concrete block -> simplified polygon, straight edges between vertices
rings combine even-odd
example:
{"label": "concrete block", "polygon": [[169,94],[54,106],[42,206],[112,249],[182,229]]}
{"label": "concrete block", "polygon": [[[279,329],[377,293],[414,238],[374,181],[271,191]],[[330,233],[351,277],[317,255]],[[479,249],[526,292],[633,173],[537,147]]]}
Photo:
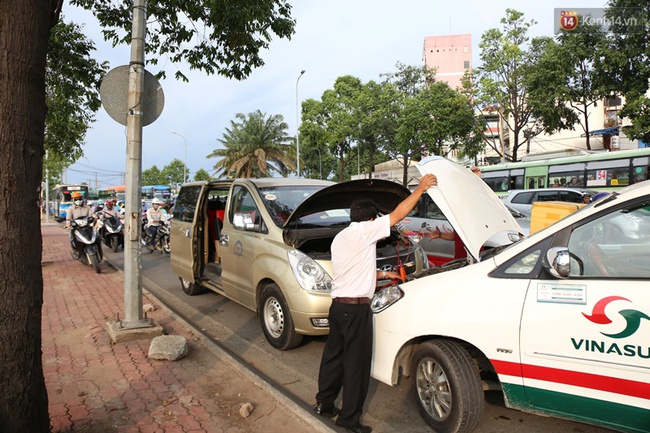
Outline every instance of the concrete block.
{"label": "concrete block", "polygon": [[172,335],[162,335],[154,338],[151,343],[148,354],[148,357],[154,359],[175,361],[187,355],[188,351],[188,346],[185,337]]}
{"label": "concrete block", "polygon": [[161,335],[165,332],[162,327],[153,321],[149,319],[150,326],[146,326],[135,328],[122,328],[122,322],[117,321],[115,322],[108,322],[106,328],[110,338],[115,343],[134,341],[142,339],[151,339]]}

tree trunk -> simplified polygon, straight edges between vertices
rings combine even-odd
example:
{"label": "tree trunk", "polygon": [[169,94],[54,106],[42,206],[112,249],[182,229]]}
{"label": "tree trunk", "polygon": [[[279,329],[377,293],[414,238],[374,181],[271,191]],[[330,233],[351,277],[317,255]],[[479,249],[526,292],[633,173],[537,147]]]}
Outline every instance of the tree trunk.
{"label": "tree trunk", "polygon": [[0,254],[0,359],[0,431],[4,433],[49,432],[48,402],[41,360],[41,313],[43,297],[43,283],[41,267],[42,248],[38,202],[42,173],[45,112],[45,73],[48,36],[56,1],[30,0],[3,0],[0,5]]}
{"label": "tree trunk", "polygon": [[582,110],[584,121],[585,140],[586,148],[591,151],[590,136],[589,122],[588,115],[588,106],[587,104],[583,104],[583,112]]}

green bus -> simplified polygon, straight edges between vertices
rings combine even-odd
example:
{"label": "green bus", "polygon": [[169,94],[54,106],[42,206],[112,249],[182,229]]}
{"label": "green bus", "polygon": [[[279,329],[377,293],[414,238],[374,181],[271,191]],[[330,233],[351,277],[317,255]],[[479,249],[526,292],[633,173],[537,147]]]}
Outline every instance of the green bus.
{"label": "green bus", "polygon": [[580,151],[571,156],[551,158],[542,154],[531,154],[526,161],[506,163],[488,166],[481,166],[483,180],[499,195],[504,195],[511,189],[521,189],[565,187],[587,188],[597,190],[613,190],[648,179],[650,163],[650,148],[639,148],[639,149],[616,151]]}

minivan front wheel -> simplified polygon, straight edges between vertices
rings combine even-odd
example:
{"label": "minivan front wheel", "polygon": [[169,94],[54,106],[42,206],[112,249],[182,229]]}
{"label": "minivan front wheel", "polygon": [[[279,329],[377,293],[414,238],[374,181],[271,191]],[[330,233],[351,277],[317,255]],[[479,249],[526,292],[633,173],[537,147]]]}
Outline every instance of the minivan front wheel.
{"label": "minivan front wheel", "polygon": [[477,367],[468,353],[462,346],[454,342],[441,340],[431,340],[423,343],[417,350],[414,357],[413,369],[415,373],[413,391],[419,411],[429,426],[439,433],[455,433],[470,432],[478,425],[484,409],[484,396],[481,380]]}
{"label": "minivan front wheel", "polygon": [[303,336],[295,332],[295,328],[286,302],[279,288],[276,284],[272,283],[264,287],[261,294],[260,301],[259,315],[262,328],[266,338],[272,346],[280,350],[287,350],[296,347],[302,340]]}

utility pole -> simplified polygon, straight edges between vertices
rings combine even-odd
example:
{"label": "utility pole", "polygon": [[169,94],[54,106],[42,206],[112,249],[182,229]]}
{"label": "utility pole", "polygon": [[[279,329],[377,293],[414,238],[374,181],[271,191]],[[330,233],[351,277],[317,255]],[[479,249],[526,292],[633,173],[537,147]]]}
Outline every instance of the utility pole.
{"label": "utility pole", "polygon": [[125,287],[124,302],[125,318],[118,324],[118,328],[127,330],[154,326],[150,319],[143,319],[142,304],[142,287],[140,237],[141,205],[142,138],[144,109],[143,93],[145,72],[144,55],[146,31],[146,0],[134,0],[133,7],[133,18],[131,50],[131,58],[129,63],[127,129],[126,193],[125,202],[126,207],[124,257],[124,281]]}

